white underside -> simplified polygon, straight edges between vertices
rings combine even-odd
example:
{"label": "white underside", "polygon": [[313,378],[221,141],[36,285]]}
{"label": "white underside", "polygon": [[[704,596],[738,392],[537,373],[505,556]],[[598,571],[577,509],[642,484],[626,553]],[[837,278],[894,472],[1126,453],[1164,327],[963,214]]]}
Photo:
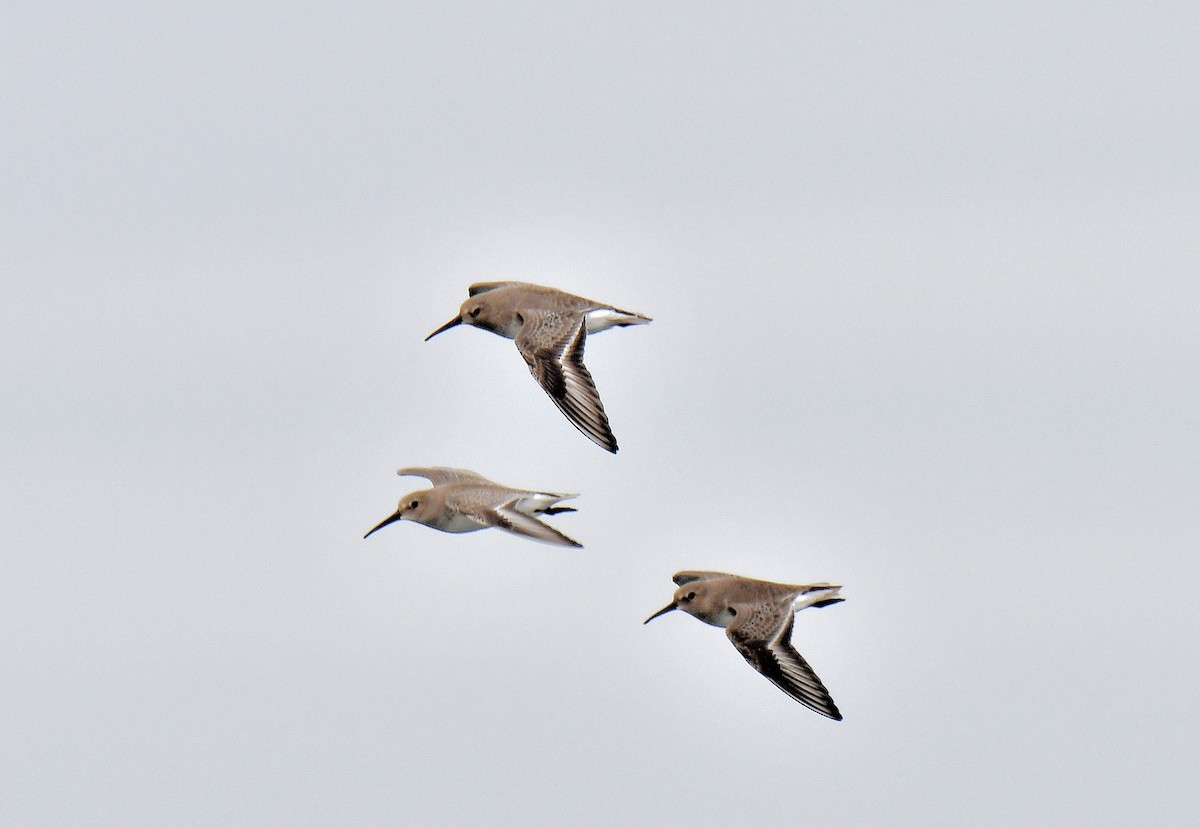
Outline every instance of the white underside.
{"label": "white underside", "polygon": [[[539,492],[522,497],[513,506],[515,510],[528,516],[535,517],[544,510],[564,500],[575,498],[578,494],[554,494]],[[490,526],[463,514],[456,514],[444,523],[430,526],[445,532],[454,533],[463,533],[481,530]]]}

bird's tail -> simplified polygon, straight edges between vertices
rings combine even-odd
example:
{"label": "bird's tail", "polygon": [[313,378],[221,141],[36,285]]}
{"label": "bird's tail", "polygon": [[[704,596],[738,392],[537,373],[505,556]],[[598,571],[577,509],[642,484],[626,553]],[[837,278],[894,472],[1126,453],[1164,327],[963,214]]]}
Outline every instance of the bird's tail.
{"label": "bird's tail", "polygon": [[797,599],[794,605],[794,610],[798,611],[808,607],[821,608],[846,600],[839,595],[840,585],[834,585],[826,583],[815,583],[807,586]]}
{"label": "bird's tail", "polygon": [[634,325],[646,324],[652,321],[651,318],[639,313],[612,308],[600,308],[589,312],[585,315],[587,334],[595,333],[616,326],[622,327]]}
{"label": "bird's tail", "polygon": [[529,492],[516,501],[515,509],[530,516],[545,514],[554,514],[575,511],[575,508],[556,505],[561,501],[578,497],[579,494],[544,492]]}

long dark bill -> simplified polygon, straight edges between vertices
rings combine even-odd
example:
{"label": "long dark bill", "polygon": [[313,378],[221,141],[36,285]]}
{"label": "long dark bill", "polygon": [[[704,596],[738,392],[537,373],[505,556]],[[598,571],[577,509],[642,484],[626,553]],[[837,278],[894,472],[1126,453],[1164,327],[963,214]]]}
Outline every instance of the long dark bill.
{"label": "long dark bill", "polygon": [[363,538],[365,539],[375,532],[389,524],[399,520],[402,518],[402,511],[397,511],[397,512],[385,519],[365,534]]}
{"label": "long dark bill", "polygon": [[435,336],[449,329],[462,323],[461,315],[451,320],[427,336],[424,341],[428,341]]}
{"label": "long dark bill", "polygon": [[652,620],[664,614],[674,610],[678,607],[673,603],[656,612],[644,621],[643,625],[647,624]]}

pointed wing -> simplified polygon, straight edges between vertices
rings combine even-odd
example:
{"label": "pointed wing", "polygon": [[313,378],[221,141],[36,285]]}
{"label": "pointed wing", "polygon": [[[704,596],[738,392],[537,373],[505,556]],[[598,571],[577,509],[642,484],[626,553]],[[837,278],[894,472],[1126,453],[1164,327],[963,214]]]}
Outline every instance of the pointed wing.
{"label": "pointed wing", "polygon": [[522,513],[514,508],[518,500],[514,499],[494,510],[486,510],[470,514],[471,518],[525,537],[554,545],[582,548],[581,544],[554,529],[535,518]]}
{"label": "pointed wing", "polygon": [[586,333],[586,319],[582,314],[569,316],[555,313],[536,313],[528,316],[515,342],[534,377],[572,424],[605,450],[616,453],[618,448],[593,379],[583,362]]}
{"label": "pointed wing", "polygon": [[716,579],[735,576],[723,572],[707,571],[680,571],[673,576],[673,580],[677,586],[681,586],[691,582]]}
{"label": "pointed wing", "polygon": [[396,473],[401,476],[413,476],[424,477],[436,486],[454,482],[466,482],[491,485],[498,485],[492,481],[474,472],[468,470],[445,467],[412,467],[398,469]]}
{"label": "pointed wing", "polygon": [[503,287],[518,285],[522,285],[522,282],[508,281],[500,282],[486,282],[473,284],[468,288],[469,296],[473,296]]}
{"label": "pointed wing", "polygon": [[[813,670],[790,643],[795,614],[788,605],[781,606],[769,601],[755,606],[746,605],[726,631],[727,635],[736,648],[751,665],[792,698],[818,713],[835,720],[842,720],[842,716],[827,690]],[[769,631],[779,620],[784,620],[775,634],[762,635],[762,631]]]}

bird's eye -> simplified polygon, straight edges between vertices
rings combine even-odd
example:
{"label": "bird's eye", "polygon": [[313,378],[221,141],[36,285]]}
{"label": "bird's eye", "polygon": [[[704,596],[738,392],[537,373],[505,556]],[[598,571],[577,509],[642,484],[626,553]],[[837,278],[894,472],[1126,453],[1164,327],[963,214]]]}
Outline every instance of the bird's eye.
{"label": "bird's eye", "polygon": [[690,592],[685,596],[685,600],[689,601],[694,599],[696,595],[695,596],[695,592]]}
{"label": "bird's eye", "polygon": [[728,611],[730,615],[735,616],[737,615],[737,611],[732,607],[728,607]]}
{"label": "bird's eye", "polygon": [[409,507],[413,509],[417,508],[419,504],[419,500],[413,500],[409,505]]}
{"label": "bird's eye", "polygon": [[481,311],[481,307],[474,307],[469,311],[469,315],[473,318],[477,318]]}

